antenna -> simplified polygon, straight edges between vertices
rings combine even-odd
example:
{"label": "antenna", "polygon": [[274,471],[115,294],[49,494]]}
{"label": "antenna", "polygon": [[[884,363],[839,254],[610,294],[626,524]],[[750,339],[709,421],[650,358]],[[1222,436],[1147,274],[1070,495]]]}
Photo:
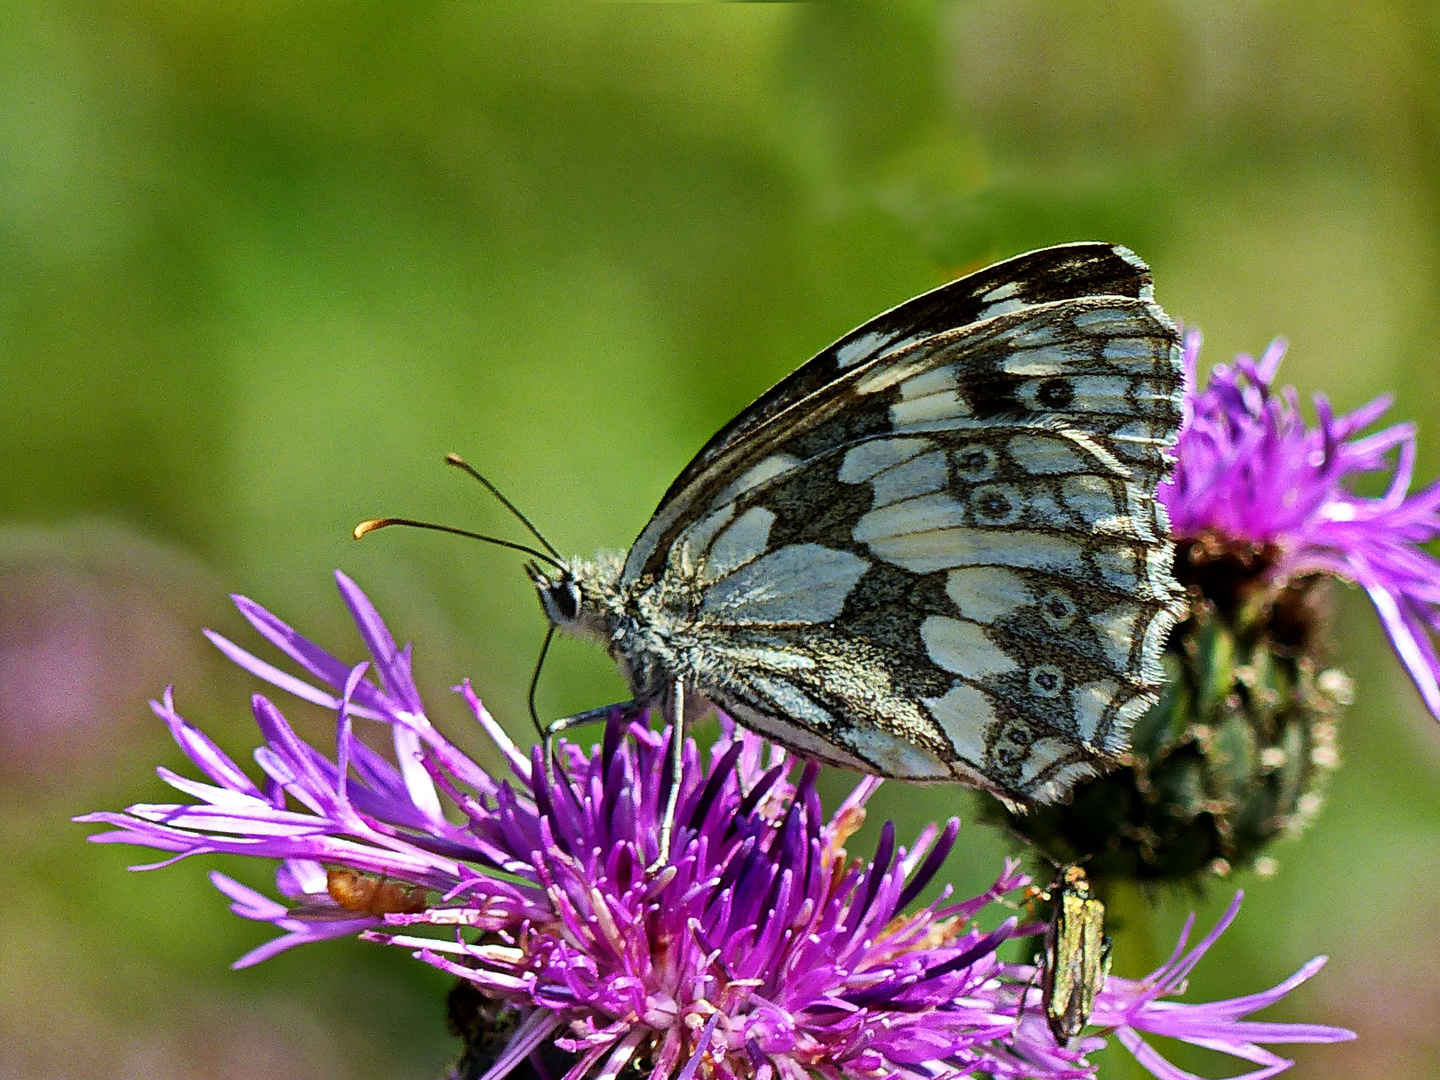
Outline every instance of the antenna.
{"label": "antenna", "polygon": [[509,512],[513,514],[550,554],[558,562],[562,560],[560,553],[553,547],[533,523],[490,481],[460,456],[452,452],[447,454],[445,458],[446,464],[461,469],[485,487]]}
{"label": "antenna", "polygon": [[525,553],[550,565],[563,574],[570,573],[568,566],[555,554],[548,554],[525,545],[455,527],[405,518],[392,517],[362,521],[353,529],[353,536],[357,541],[372,532],[382,528],[399,525],[454,534]]}

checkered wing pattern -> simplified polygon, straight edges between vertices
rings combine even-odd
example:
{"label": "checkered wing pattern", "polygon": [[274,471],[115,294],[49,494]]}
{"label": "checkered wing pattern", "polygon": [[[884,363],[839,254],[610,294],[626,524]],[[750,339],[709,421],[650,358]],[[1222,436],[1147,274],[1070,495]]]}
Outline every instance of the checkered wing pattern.
{"label": "checkered wing pattern", "polygon": [[969,782],[1018,805],[1052,801],[1128,749],[1130,727],[1158,696],[1164,638],[1184,611],[1163,509],[1154,498],[1180,421],[1179,350],[1175,326],[1153,301],[1145,265],[1124,249],[1086,243],[1021,256],[916,299],[859,328],[786,379],[717,435],[678,479],[626,559],[619,586],[650,619],[663,615],[675,673],[741,722],[809,756],[884,776]]}

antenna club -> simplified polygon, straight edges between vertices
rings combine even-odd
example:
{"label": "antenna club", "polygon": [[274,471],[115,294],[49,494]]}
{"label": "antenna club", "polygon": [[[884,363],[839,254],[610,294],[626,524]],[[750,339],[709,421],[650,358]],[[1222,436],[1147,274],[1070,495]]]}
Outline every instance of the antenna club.
{"label": "antenna club", "polygon": [[445,455],[444,460],[447,465],[464,468],[469,464],[458,454],[453,452],[450,452]]}
{"label": "antenna club", "polygon": [[363,521],[356,525],[353,531],[353,537],[357,540],[361,539],[367,534],[378,529],[385,527],[393,523],[388,519],[372,519]]}
{"label": "antenna club", "polygon": [[553,566],[563,572],[567,569],[558,556],[510,541],[458,528],[409,518],[392,517],[364,521],[355,527],[353,534],[357,540],[375,530],[390,526],[405,526],[452,534],[466,537],[524,553]]}

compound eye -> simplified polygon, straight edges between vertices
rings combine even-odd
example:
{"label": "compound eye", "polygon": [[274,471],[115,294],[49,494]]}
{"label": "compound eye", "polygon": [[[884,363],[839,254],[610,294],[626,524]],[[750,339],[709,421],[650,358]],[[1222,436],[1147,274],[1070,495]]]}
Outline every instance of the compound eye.
{"label": "compound eye", "polygon": [[574,622],[579,615],[581,603],[581,593],[578,585],[574,580],[562,579],[551,587],[550,593],[556,614],[562,622]]}

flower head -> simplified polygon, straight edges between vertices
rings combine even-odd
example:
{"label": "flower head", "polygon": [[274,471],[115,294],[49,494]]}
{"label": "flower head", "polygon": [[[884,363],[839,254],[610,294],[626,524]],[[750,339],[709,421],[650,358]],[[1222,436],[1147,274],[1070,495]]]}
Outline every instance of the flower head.
{"label": "flower head", "polygon": [[[280,860],[277,902],[218,874],[212,877],[240,915],[275,924],[285,934],[239,960],[240,967],[307,941],[352,934],[410,949],[420,959],[455,975],[517,1023],[487,1074],[497,1079],[549,1043],[568,1052],[566,1080],[614,1077],[629,1064],[656,1079],[801,1080],[807,1077],[925,1080],[982,1072],[997,1077],[1091,1077],[1084,1054],[1104,1043],[1093,1037],[1074,1049],[1057,1047],[1042,1018],[1036,971],[997,955],[1005,940],[1033,932],[998,902],[1028,880],[1009,863],[989,891],[965,901],[942,897],[908,912],[955,845],[959,822],[928,827],[907,851],[887,824],[871,861],[852,860],[844,850],[878,781],[865,779],[829,818],[823,814],[811,764],[794,780],[794,762],[727,723],[707,762],[691,743],[684,748],[677,829],[668,864],[653,872],[659,818],[669,792],[667,736],[617,709],[594,750],[561,743],[553,775],[509,740],[467,685],[459,688],[472,712],[509,761],[511,778],[495,779],[444,739],[429,723],[411,676],[409,647],[400,650],[369,602],[342,574],[339,583],[373,660],[345,665],[248,600],[236,600],[254,627],[311,676],[297,679],[213,633],[212,640],[243,667],[292,694],[336,710],[337,735],[334,759],[299,739],[278,709],[261,694],[252,703],[266,742],[254,755],[267,779],[257,784],[176,711],[170,693],[154,706],[209,783],[160,774],[197,803],[141,806],[81,818],[118,826],[95,840],[146,845],[175,853],[238,852]],[[1251,1000],[1195,1006],[1164,1002],[1224,925],[1187,958],[1138,983],[1111,978],[1099,996],[1095,1022],[1115,1030],[1156,1076],[1181,1076],[1139,1039],[1142,1030],[1174,1035],[1260,1062],[1255,1041],[1330,1041],[1352,1037],[1339,1029],[1297,1024],[1264,1032],[1238,1018],[1283,994],[1291,984]],[[355,737],[356,721],[379,721],[390,728],[396,764]],[[1287,1064],[1270,1054],[1257,1078]]]}
{"label": "flower head", "polygon": [[[1314,574],[1331,575],[1360,585],[1368,593],[1395,648],[1431,712],[1440,718],[1440,662],[1430,635],[1440,630],[1440,564],[1418,546],[1440,535],[1440,482],[1411,495],[1416,448],[1415,425],[1403,422],[1367,436],[1359,434],[1382,417],[1392,400],[1384,396],[1347,415],[1336,416],[1323,394],[1314,398],[1317,426],[1306,426],[1293,387],[1276,392],[1273,382],[1286,346],[1274,341],[1259,360],[1241,354],[1232,366],[1217,365],[1203,390],[1196,383],[1200,336],[1192,331],[1185,340],[1186,414],[1177,445],[1174,475],[1158,489],[1176,535],[1195,544],[1248,545],[1265,581],[1278,585]],[[1385,494],[1373,498],[1356,495],[1349,484],[1356,475],[1390,472]]]}
{"label": "flower head", "polygon": [[1342,1029],[1312,1025],[1245,1021],[1246,1016],[1276,1002],[1318,972],[1327,958],[1315,957],[1292,976],[1268,990],[1238,998],[1202,1004],[1167,1002],[1159,999],[1183,993],[1189,975],[1238,914],[1243,893],[1238,893],[1214,928],[1188,953],[1184,951],[1194,922],[1193,914],[1186,922],[1170,959],[1143,979],[1134,980],[1111,976],[1098,998],[1091,1020],[1095,1026],[1115,1029],[1116,1037],[1147,1069],[1162,1080],[1191,1080],[1191,1075],[1166,1062],[1143,1038],[1143,1032],[1202,1045],[1262,1066],[1245,1075],[1246,1080],[1263,1080],[1287,1069],[1293,1062],[1266,1050],[1260,1043],[1300,1043],[1331,1042],[1355,1037]]}

